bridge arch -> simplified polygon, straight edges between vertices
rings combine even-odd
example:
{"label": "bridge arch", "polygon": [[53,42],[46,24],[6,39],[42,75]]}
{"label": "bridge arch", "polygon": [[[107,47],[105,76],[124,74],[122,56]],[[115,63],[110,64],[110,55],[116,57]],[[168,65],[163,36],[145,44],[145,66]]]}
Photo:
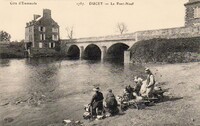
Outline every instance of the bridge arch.
{"label": "bridge arch", "polygon": [[101,59],[101,49],[99,48],[100,47],[95,44],[90,44],[88,45],[87,46],[84,51],[84,57],[85,59],[94,60]]}
{"label": "bridge arch", "polygon": [[69,57],[74,58],[78,58],[80,55],[80,50],[78,46],[76,45],[71,45],[69,48],[67,53]]}
{"label": "bridge arch", "polygon": [[107,59],[113,59],[124,60],[124,51],[128,50],[129,46],[127,44],[121,43],[116,43],[112,45],[108,48],[107,53],[106,55]]}

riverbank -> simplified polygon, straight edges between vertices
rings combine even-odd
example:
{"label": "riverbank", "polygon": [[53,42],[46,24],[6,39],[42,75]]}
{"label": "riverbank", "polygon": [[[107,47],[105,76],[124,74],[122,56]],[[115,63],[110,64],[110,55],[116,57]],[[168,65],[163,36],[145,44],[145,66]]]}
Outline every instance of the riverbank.
{"label": "riverbank", "polygon": [[7,42],[5,43],[0,43],[0,59],[9,58],[25,58],[25,52],[24,43],[20,42],[16,42],[10,43],[12,42]]}
{"label": "riverbank", "polygon": [[169,39],[165,39],[157,38],[148,40],[140,41],[136,43],[130,48],[131,54],[131,58],[132,62],[137,63],[147,63],[151,62],[158,63],[156,62],[173,63],[186,63],[191,62],[200,61],[200,39],[199,37],[195,37],[193,38],[183,38]]}
{"label": "riverbank", "polygon": [[200,101],[199,97],[200,93],[200,83],[199,85],[200,80],[199,75],[200,77],[200,63],[196,62],[196,63],[173,64],[157,65],[145,65],[152,70],[156,77],[157,82],[160,82],[161,86],[165,89],[170,89],[165,95],[169,96],[169,99],[164,102],[159,103],[154,106],[148,107],[143,110],[139,110],[131,109],[125,112],[125,114],[123,115],[113,117],[100,121],[95,121],[91,123],[88,123],[88,125],[109,126],[138,126],[138,125],[143,126],[161,126],[165,125],[176,126],[196,126],[200,124],[200,105],[199,107]]}
{"label": "riverbank", "polygon": [[[200,63],[196,62],[195,63],[173,64],[147,64],[140,68],[138,66],[126,65],[122,67],[118,66],[109,67],[109,69],[104,69],[104,66],[108,66],[108,64],[96,64],[84,65],[85,61],[81,62],[77,61],[63,62],[58,64],[57,62],[50,61],[52,64],[43,63],[31,65],[29,72],[20,74],[21,79],[15,75],[22,68],[24,69],[28,67],[20,65],[21,61],[13,63],[19,67],[15,68],[15,73],[11,72],[10,75],[14,79],[9,81],[9,83],[13,83],[12,90],[8,90],[6,83],[1,80],[1,88],[3,89],[1,93],[2,98],[10,96],[9,98],[2,100],[5,104],[1,104],[0,109],[0,124],[16,126],[23,126],[27,125],[32,126],[63,126],[62,122],[64,119],[79,120],[87,126],[91,126],[95,125],[102,126],[130,126],[134,125],[147,126],[160,126],[164,125],[177,126],[200,125],[200,108],[199,106],[200,102],[199,98],[200,92],[199,77]],[[103,93],[105,94],[108,88],[112,88],[115,95],[120,95],[125,85],[132,84],[134,75],[143,75],[144,67],[149,67],[155,75],[156,79],[164,89],[170,89],[166,94],[170,98],[164,102],[159,103],[154,106],[148,107],[142,110],[130,109],[119,115],[102,120],[94,121],[83,120],[82,115],[84,111],[82,106],[89,102],[93,93],[92,89],[94,85],[100,86]],[[20,87],[18,87],[14,84],[20,80]],[[67,69],[57,70],[67,66],[71,66]],[[114,68],[120,68],[119,72]],[[3,72],[9,71],[6,68]],[[7,89],[10,93],[5,93]],[[33,76],[38,74],[37,78]],[[77,78],[72,80],[69,78]],[[23,88],[28,86],[28,90],[25,88]],[[5,101],[13,101],[9,103]],[[80,70],[80,65],[83,65]],[[93,77],[89,76],[92,74]]]}
{"label": "riverbank", "polygon": [[[22,42],[5,42],[3,43],[4,42],[0,43],[0,59],[8,59],[13,58],[11,59],[18,58],[26,58],[28,57],[28,53],[25,49],[25,44]],[[58,57],[63,58],[61,57],[66,57],[65,53],[64,52],[60,50],[60,45],[56,45],[56,47],[54,48],[41,48],[43,49],[33,48],[31,49],[31,53],[30,57],[38,58],[39,57]]]}

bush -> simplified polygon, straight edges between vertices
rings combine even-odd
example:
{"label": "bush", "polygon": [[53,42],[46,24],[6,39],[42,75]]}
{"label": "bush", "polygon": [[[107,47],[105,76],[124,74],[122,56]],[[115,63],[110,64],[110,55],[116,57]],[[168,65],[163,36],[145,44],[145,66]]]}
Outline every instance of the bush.
{"label": "bush", "polygon": [[25,53],[24,43],[20,42],[19,43],[17,42],[12,42],[14,43],[9,43],[5,45],[0,44],[0,58],[23,58],[25,57],[24,53]]}
{"label": "bush", "polygon": [[177,62],[190,62],[191,60],[194,61],[194,57],[187,56],[189,55],[189,53],[198,55],[198,54],[200,51],[200,38],[198,37],[194,38],[187,38],[169,39],[154,39],[142,41],[136,43],[132,46],[130,50],[131,52],[133,62],[168,62],[172,63]]}

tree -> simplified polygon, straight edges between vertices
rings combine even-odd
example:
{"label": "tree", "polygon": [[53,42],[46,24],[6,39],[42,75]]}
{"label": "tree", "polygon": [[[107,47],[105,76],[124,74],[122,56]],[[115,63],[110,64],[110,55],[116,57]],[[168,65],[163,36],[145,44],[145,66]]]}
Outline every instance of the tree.
{"label": "tree", "polygon": [[0,41],[10,41],[11,37],[11,35],[5,31],[0,31]]}
{"label": "tree", "polygon": [[24,43],[25,40],[23,39],[19,41],[22,43]]}
{"label": "tree", "polygon": [[125,23],[122,22],[117,24],[117,30],[121,33],[119,34],[123,34],[123,33],[128,31],[127,26],[126,27]]}
{"label": "tree", "polygon": [[74,32],[73,29],[74,31],[73,27],[72,25],[72,27],[68,27],[66,28],[67,32],[67,35],[69,39],[73,39]]}

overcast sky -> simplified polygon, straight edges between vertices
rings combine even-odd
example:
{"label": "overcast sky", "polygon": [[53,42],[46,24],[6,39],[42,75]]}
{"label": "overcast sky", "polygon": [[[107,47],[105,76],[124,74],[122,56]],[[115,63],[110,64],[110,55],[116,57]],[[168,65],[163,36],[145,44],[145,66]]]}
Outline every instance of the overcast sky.
{"label": "overcast sky", "polygon": [[[23,1],[23,0],[0,0],[0,30],[4,30],[11,34],[13,40],[19,40],[24,39],[26,22],[33,20],[33,14],[38,14],[42,15],[42,11],[45,7],[52,10],[52,17],[60,26],[60,34],[62,39],[67,38],[67,33],[65,29],[68,26],[74,26],[75,37],[78,38],[83,37],[100,36],[118,34],[116,27],[117,22],[123,22],[127,25],[128,29],[128,33],[144,30],[159,29],[166,28],[179,27],[184,26],[185,9],[184,4],[189,0],[104,0],[104,3],[113,3],[125,1],[130,3],[134,2],[134,5],[103,5],[95,6],[89,5],[89,1],[90,2],[99,0],[25,0],[23,2],[36,2],[38,5],[11,5],[11,3],[16,2]],[[76,5],[81,1],[84,3],[84,6],[80,6]]]}

